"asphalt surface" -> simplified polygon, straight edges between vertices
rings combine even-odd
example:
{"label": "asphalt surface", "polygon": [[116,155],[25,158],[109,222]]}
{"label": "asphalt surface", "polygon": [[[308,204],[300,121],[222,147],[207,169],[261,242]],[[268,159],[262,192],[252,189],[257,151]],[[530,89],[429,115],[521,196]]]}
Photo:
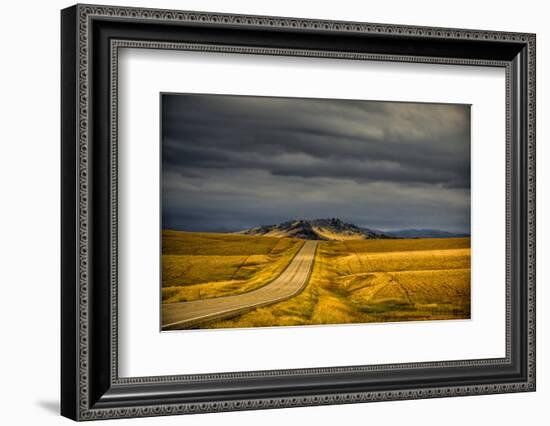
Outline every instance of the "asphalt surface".
{"label": "asphalt surface", "polygon": [[185,302],[162,304],[162,330],[172,330],[185,329],[209,321],[231,317],[248,311],[255,308],[267,305],[291,298],[301,292],[308,283],[315,258],[317,241],[306,241],[302,247],[284,271],[278,277],[268,284],[258,289],[239,295],[229,296]]}

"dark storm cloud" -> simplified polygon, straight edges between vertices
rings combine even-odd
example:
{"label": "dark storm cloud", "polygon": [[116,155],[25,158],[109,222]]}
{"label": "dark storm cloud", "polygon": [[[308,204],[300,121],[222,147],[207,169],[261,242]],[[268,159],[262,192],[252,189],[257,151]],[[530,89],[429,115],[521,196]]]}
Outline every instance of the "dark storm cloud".
{"label": "dark storm cloud", "polygon": [[[371,226],[376,224],[363,222],[367,219],[387,228],[419,225],[469,231],[470,141],[470,111],[468,106],[455,105],[302,99],[203,95],[162,95],[163,221],[168,226],[198,229],[235,229],[302,216],[334,216],[335,210],[342,211],[343,218]],[[396,201],[388,199],[388,193],[401,198],[399,212],[388,210]],[[325,190],[314,203],[307,195],[320,186]],[[375,196],[373,184],[383,188],[382,194]],[[404,212],[415,216],[407,218],[399,217]],[[363,198],[369,199],[368,206],[363,205]]]}
{"label": "dark storm cloud", "polygon": [[269,171],[277,175],[313,177],[340,177],[358,180],[439,183],[443,185],[469,187],[469,108],[457,105],[446,105],[314,100],[277,98],[212,96],[164,96],[164,161],[175,167],[186,170],[190,168],[253,168]]}

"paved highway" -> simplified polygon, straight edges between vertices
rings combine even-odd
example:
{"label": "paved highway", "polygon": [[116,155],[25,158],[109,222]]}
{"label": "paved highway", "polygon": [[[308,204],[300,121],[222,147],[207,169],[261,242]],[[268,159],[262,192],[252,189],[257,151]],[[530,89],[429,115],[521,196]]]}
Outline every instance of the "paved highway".
{"label": "paved highway", "polygon": [[306,241],[302,247],[284,271],[272,282],[258,289],[239,295],[229,296],[185,302],[162,304],[162,330],[169,330],[186,329],[206,321],[221,319],[241,314],[255,308],[267,305],[291,298],[301,292],[305,287],[309,280],[315,257],[317,241]]}

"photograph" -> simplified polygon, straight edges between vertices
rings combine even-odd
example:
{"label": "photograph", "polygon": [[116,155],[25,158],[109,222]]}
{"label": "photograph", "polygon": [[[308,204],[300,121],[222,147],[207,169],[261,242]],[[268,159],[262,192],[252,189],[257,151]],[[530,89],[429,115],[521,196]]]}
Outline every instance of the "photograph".
{"label": "photograph", "polygon": [[[14,72],[41,64],[47,75],[37,80],[44,93],[30,85],[37,101],[60,108],[42,107],[32,120],[24,107],[21,124],[13,120],[13,142],[35,141],[41,155],[29,155],[28,143],[7,144],[22,149],[22,156],[7,155],[11,167],[9,185],[19,197],[7,212],[34,220],[4,220],[19,244],[44,246],[33,259],[33,270],[57,272],[60,292],[40,283],[22,317],[20,303],[10,315],[30,324],[6,328],[17,337],[59,309],[51,324],[58,337],[40,333],[25,348],[31,352],[56,340],[59,344],[37,371],[36,410],[27,410],[24,399],[14,405],[13,417],[34,425],[33,411],[48,411],[76,421],[163,417],[202,414],[218,423],[221,415],[252,419],[251,424],[281,423],[273,409],[323,406],[332,425],[354,411],[367,409],[374,422],[404,410],[396,421],[418,418],[425,425],[427,404],[432,419],[453,417],[457,425],[475,422],[480,410],[495,413],[498,424],[516,424],[540,417],[548,394],[540,393],[541,374],[536,338],[548,320],[537,321],[537,267],[537,234],[536,217],[546,178],[537,179],[536,164],[545,158],[536,147],[538,120],[537,79],[545,70],[537,48],[550,42],[550,30],[539,9],[527,6],[495,13],[498,3],[473,15],[469,7],[455,8],[451,14],[399,0],[401,6],[374,3],[351,10],[339,3],[326,10],[293,1],[295,8],[214,4],[199,10],[168,9],[174,4],[135,5],[61,4],[49,11],[44,5],[31,23],[39,30],[16,35],[45,39],[33,55],[15,55],[22,66],[5,68]],[[14,269],[14,295],[3,299],[16,302],[29,280],[27,251],[11,249],[23,259]],[[24,101],[10,100],[10,109],[30,104],[19,88],[29,82],[6,87]],[[51,227],[35,207],[53,205]],[[16,374],[8,388],[27,387],[28,383]],[[30,190],[18,189],[19,175],[29,178]],[[51,195],[43,188],[52,175]],[[60,147],[49,145],[58,135]]]}
{"label": "photograph", "polygon": [[161,330],[265,327],[470,319],[471,294],[470,245],[470,105],[356,100],[161,93],[161,225]]}

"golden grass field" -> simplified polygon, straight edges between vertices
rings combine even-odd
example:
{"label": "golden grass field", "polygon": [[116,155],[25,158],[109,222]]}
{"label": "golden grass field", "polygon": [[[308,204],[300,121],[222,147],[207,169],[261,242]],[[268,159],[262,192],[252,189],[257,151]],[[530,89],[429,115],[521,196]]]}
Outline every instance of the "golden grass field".
{"label": "golden grass field", "polygon": [[245,293],[266,284],[278,276],[286,267],[296,253],[303,244],[301,240],[285,238],[274,238],[259,236],[246,236],[234,234],[196,233],[164,230],[162,234],[162,303],[180,302]]}
{"label": "golden grass field", "polygon": [[[470,238],[450,238],[446,239],[383,239],[336,241],[323,241],[319,243],[310,281],[302,292],[288,300],[253,310],[230,319],[201,324],[197,328],[223,328],[407,321],[462,319],[470,319]],[[247,236],[232,234],[195,233],[163,231],[163,256],[162,295],[163,303],[185,301],[243,293],[267,284],[282,272],[302,245],[304,240],[258,236]]]}

